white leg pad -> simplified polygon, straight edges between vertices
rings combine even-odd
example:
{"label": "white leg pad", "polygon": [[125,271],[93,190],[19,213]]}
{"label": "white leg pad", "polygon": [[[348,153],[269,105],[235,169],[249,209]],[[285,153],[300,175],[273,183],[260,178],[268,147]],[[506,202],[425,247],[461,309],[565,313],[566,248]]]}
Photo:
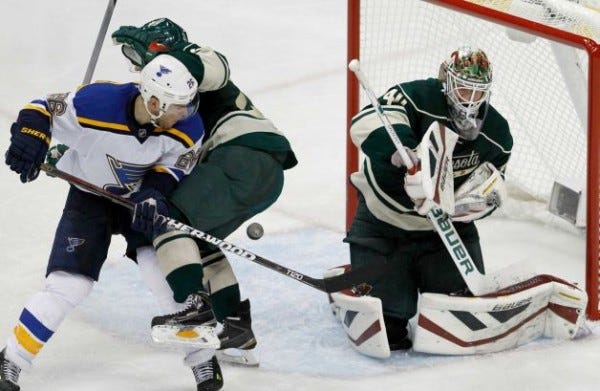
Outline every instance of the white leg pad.
{"label": "white leg pad", "polygon": [[574,338],[585,321],[585,308],[587,304],[587,294],[577,287],[561,279],[548,275],[539,275],[526,281],[482,297],[462,297],[425,293],[421,297],[417,324],[412,348],[416,351],[438,354],[456,355],[490,353],[518,347],[540,337],[545,337],[567,339]]}
{"label": "white leg pad", "polygon": [[[372,357],[381,358],[386,358],[390,357],[390,352],[383,315],[381,299],[369,296],[358,296],[350,290],[330,293],[329,298],[334,314],[340,320],[352,347],[362,354]],[[332,277],[341,274],[345,272],[345,266],[328,270],[325,274],[324,278]]]}

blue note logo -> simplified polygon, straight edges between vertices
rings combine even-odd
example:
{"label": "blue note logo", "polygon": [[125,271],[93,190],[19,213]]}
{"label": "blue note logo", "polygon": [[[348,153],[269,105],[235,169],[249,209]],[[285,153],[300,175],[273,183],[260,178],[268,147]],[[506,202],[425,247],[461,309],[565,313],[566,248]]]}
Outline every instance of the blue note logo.
{"label": "blue note logo", "polygon": [[172,71],[166,67],[162,65],[160,65],[160,69],[159,70],[156,74],[157,77],[162,77],[160,76],[165,75],[171,73],[172,73]]}
{"label": "blue note logo", "polygon": [[76,247],[83,245],[85,242],[85,240],[80,238],[68,237],[68,242],[69,244],[66,249],[67,252],[72,253],[74,252]]}
{"label": "blue note logo", "polygon": [[124,195],[136,189],[137,185],[141,182],[142,178],[151,166],[152,165],[139,165],[122,161],[119,160],[109,155],[107,155],[108,164],[117,183],[108,183],[103,186],[103,189],[117,195]]}

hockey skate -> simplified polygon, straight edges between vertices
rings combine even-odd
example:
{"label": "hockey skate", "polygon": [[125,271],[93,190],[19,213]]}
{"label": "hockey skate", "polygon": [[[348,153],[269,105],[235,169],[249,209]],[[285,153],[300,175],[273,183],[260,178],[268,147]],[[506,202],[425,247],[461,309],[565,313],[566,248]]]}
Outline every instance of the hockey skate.
{"label": "hockey skate", "polygon": [[197,384],[197,391],[215,391],[220,390],[223,386],[223,378],[220,366],[215,355],[210,360],[195,366],[191,367]]}
{"label": "hockey skate", "polygon": [[17,365],[5,358],[5,350],[0,351],[0,391],[19,391],[18,380],[21,369]]}
{"label": "hockey skate", "polygon": [[218,335],[220,342],[220,347],[216,354],[217,358],[223,362],[247,366],[258,366],[259,362],[251,350],[255,347],[257,343],[251,327],[250,302],[246,299],[239,304],[239,308],[234,316],[226,317],[223,321],[223,329]]}
{"label": "hockey skate", "polygon": [[189,295],[185,302],[186,308],[179,312],[153,318],[151,323],[152,329],[152,337],[155,342],[161,343],[180,344],[201,348],[210,348],[214,349],[219,348],[220,342],[215,329],[217,324],[208,295],[203,292]]}

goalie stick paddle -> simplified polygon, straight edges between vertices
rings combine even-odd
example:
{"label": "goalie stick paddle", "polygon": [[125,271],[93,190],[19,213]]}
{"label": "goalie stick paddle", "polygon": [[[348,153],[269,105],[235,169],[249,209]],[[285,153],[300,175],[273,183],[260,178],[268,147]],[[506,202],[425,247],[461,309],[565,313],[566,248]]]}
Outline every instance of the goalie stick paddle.
{"label": "goalie stick paddle", "polygon": [[[486,277],[478,271],[470,255],[447,214],[441,208],[433,208],[427,215],[448,251],[467,286],[474,295],[478,296],[490,293],[502,288]],[[366,76],[362,71],[360,67],[360,63],[357,59],[353,59],[347,66],[354,73],[393,143],[409,171],[414,170],[414,164],[406,152],[402,143],[384,112],[377,98],[369,84]]]}
{"label": "goalie stick paddle", "polygon": [[[167,225],[171,228],[185,232],[195,238],[215,246],[223,251],[228,252],[272,270],[326,293],[337,292],[361,284],[365,281],[386,271],[388,264],[383,262],[375,265],[369,265],[369,268],[360,268],[338,276],[320,279],[314,278],[276,263],[245,249],[185,224],[169,217],[164,217],[167,221]],[[128,199],[118,196],[82,179],[67,173],[51,165],[45,163],[39,168],[50,176],[62,179],[73,185],[84,189],[92,193],[110,200],[115,203],[131,210],[134,208],[134,203]]]}

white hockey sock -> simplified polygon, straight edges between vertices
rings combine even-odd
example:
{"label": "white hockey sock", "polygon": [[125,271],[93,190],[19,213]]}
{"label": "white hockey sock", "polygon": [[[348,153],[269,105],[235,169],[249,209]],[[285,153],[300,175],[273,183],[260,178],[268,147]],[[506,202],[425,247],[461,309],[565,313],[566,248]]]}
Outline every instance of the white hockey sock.
{"label": "white hockey sock", "polygon": [[34,295],[25,306],[13,331],[8,340],[5,354],[8,359],[16,364],[23,370],[29,370],[34,359],[65,318],[89,293],[93,286],[93,281],[86,277],[61,271],[52,273],[47,277],[44,290]]}

